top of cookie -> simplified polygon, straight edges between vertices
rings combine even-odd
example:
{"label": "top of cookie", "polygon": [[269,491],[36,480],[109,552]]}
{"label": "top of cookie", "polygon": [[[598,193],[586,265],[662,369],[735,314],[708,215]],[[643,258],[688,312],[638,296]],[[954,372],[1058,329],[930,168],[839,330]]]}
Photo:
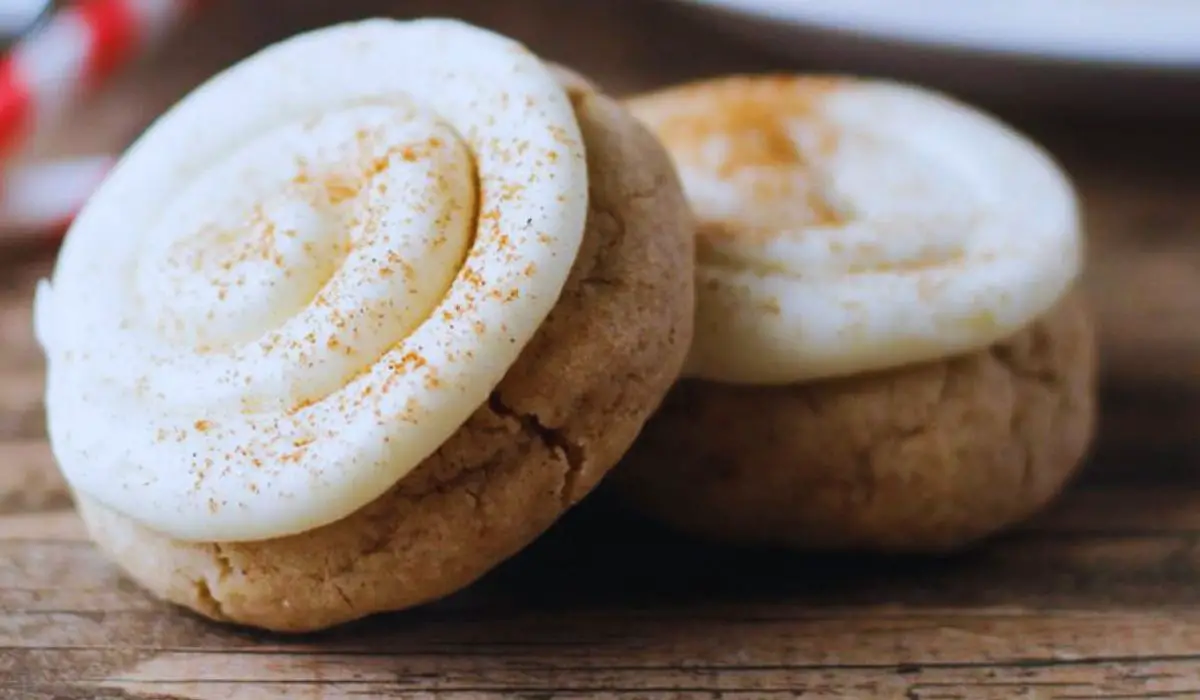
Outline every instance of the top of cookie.
{"label": "top of cookie", "polygon": [[940,358],[988,346],[1027,325],[1054,305],[1079,274],[1083,252],[1075,192],[1063,172],[1039,147],[990,116],[931,91],[889,82],[843,78],[765,76],[724,78],[666,89],[630,99],[629,108],[658,135],[671,153],[699,222],[697,326],[688,374],[717,381],[772,384],[848,375]]}
{"label": "top of cookie", "polygon": [[579,251],[587,209],[587,168],[582,137],[570,100],[551,69],[521,45],[495,34],[450,20],[372,20],[316,30],[272,46],[208,81],[158,120],[128,152],[70,229],[51,281],[42,284],[36,302],[37,333],[48,357],[47,410],[52,446],[71,487],[176,539],[218,541],[263,539],[304,531],[342,518],[380,495],[440,446],[486,399],[553,308]]}

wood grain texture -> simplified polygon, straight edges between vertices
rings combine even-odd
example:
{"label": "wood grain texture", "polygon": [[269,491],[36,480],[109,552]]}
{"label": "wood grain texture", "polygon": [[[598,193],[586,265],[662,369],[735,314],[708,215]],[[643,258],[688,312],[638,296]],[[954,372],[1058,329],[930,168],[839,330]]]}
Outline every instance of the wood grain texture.
{"label": "wood grain texture", "polygon": [[[1046,516],[965,555],[938,559],[878,559],[719,550],[680,540],[614,509],[601,492],[534,546],[468,591],[430,607],[304,638],[279,638],[213,625],[160,605],[119,576],[89,544],[44,442],[40,399],[43,368],[30,328],[29,300],[35,280],[49,269],[52,251],[0,249],[0,698],[35,698],[482,698],[743,699],[776,697],[937,699],[1200,698],[1200,369],[1200,159],[1188,124],[1026,114],[997,108],[1039,139],[1069,168],[1083,193],[1092,243],[1087,280],[1103,328],[1104,408],[1098,444],[1087,472]],[[42,154],[118,149],[183,92],[213,71],[276,37],[357,14],[455,14],[520,37],[548,57],[576,66],[619,93],[712,73],[797,67],[734,42],[657,3],[626,0],[609,2],[380,0],[236,3],[224,0],[155,59],[94,100],[75,127],[40,146]]]}

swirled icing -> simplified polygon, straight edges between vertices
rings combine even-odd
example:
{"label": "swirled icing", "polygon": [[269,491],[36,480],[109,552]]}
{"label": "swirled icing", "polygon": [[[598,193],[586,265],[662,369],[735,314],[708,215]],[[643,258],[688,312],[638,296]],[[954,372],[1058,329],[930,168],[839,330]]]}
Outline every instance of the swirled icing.
{"label": "swirled icing", "polygon": [[696,335],[687,374],[730,383],[777,384],[848,375],[937,359],[988,346],[1020,329],[1051,308],[1079,274],[1082,256],[1076,196],[1064,173],[1036,145],[989,116],[930,91],[888,82],[833,77],[730,77],[666,90],[630,99],[629,107],[668,146],[699,221]]}
{"label": "swirled icing", "polygon": [[207,82],[159,119],[127,153],[69,231],[51,282],[43,282],[36,300],[37,333],[48,357],[47,406],[51,445],[71,487],[148,526],[178,539],[202,541],[257,540],[301,532],[341,519],[383,493],[439,447],[486,399],[555,305],[579,249],[588,206],[584,145],[571,103],[549,68],[523,46],[496,34],[447,19],[408,21],[371,20],[316,30],[265,49]]}

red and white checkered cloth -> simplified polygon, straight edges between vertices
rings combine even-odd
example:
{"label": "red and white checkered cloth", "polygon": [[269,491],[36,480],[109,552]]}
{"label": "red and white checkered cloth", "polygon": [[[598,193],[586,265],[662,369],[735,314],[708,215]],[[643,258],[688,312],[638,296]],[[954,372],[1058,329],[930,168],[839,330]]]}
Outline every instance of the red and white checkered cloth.
{"label": "red and white checkered cloth", "polygon": [[56,14],[43,26],[18,43],[0,63],[0,153],[11,153],[41,129],[52,125],[81,94],[103,82],[124,62],[163,37],[193,2],[189,0],[82,0]]}
{"label": "red and white checkered cloth", "polygon": [[0,172],[0,231],[39,237],[56,236],[64,232],[91,195],[111,170],[115,159],[106,155],[66,160],[34,163]]}
{"label": "red and white checkered cloth", "polygon": [[[21,41],[0,62],[0,164],[61,119],[77,99],[109,78],[121,65],[164,37],[186,12],[202,0],[80,0],[57,13]],[[102,157],[68,162],[0,169],[0,229],[39,229],[60,230],[91,193],[111,165],[111,158]]]}

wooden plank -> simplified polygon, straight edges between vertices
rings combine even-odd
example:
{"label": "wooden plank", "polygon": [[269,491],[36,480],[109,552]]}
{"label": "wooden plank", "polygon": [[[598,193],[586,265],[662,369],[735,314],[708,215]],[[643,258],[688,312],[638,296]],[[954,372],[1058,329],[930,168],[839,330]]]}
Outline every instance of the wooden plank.
{"label": "wooden plank", "polygon": [[22,371],[0,370],[0,439],[17,440],[45,436],[45,422],[43,404],[44,382],[44,374],[36,368],[28,368]]}
{"label": "wooden plank", "polygon": [[[0,296],[0,371],[24,370],[41,364],[41,354],[33,336],[31,304],[32,286],[21,286],[5,296]],[[0,388],[6,389],[5,384],[0,384]]]}
{"label": "wooden plank", "polygon": [[[722,645],[705,643],[715,624],[657,619],[622,627],[610,616],[542,622],[558,632],[540,643],[513,641],[494,620],[459,623],[456,637],[447,640],[443,622],[368,640],[372,648],[343,651],[337,643],[210,650],[56,647],[8,651],[0,660],[0,678],[28,687],[61,685],[57,669],[74,668],[74,686],[119,688],[135,694],[158,692],[175,696],[209,698],[208,692],[238,692],[249,687],[265,693],[296,689],[312,693],[365,692],[380,696],[417,691],[436,693],[609,693],[614,697],[642,697],[645,693],[823,691],[829,694],[870,691],[873,697],[906,697],[888,694],[920,690],[932,698],[938,693],[1012,692],[1020,686],[1054,694],[1031,697],[1086,697],[1091,694],[1159,697],[1161,693],[1196,692],[1195,673],[1196,651],[1200,624],[1186,625],[1164,618],[1157,625],[1139,616],[1037,618],[1057,624],[1028,628],[1029,617],[979,617],[968,614],[905,620],[873,619],[776,620],[747,625],[721,620]],[[571,635],[585,621],[598,631],[581,638]],[[517,618],[516,639],[530,635],[530,625]],[[1035,645],[1025,639],[1049,630]]]}
{"label": "wooden plank", "polygon": [[[374,697],[394,697],[406,692],[436,693],[438,697],[498,697],[505,693],[554,693],[545,697],[681,697],[667,693],[713,694],[730,692],[769,693],[805,692],[804,697],[846,697],[846,691],[872,692],[871,697],[919,698],[1110,697],[1167,697],[1197,692],[1200,685],[1188,672],[1189,659],[1172,658],[1147,660],[1144,664],[1121,659],[1092,662],[1053,661],[1048,663],[915,665],[859,668],[813,664],[774,666],[708,666],[701,664],[653,669],[594,666],[586,667],[505,669],[498,663],[478,663],[466,675],[445,668],[440,658],[430,663],[418,659],[377,656],[309,658],[291,655],[231,656],[159,654],[113,672],[104,672],[104,661],[48,653],[44,659],[21,659],[32,665],[68,664],[93,670],[97,676],[80,678],[75,687],[119,688],[134,693],[159,693],[206,700],[253,686],[266,697],[346,697],[364,694]],[[1021,672],[1020,680],[996,680],[996,674],[1007,667]]]}
{"label": "wooden plank", "polygon": [[[66,507],[69,503],[66,485],[55,465],[48,444],[43,440],[28,440],[19,442],[0,443],[0,515],[40,511],[50,511]],[[0,533],[11,533],[15,528],[7,520],[0,528]]]}

